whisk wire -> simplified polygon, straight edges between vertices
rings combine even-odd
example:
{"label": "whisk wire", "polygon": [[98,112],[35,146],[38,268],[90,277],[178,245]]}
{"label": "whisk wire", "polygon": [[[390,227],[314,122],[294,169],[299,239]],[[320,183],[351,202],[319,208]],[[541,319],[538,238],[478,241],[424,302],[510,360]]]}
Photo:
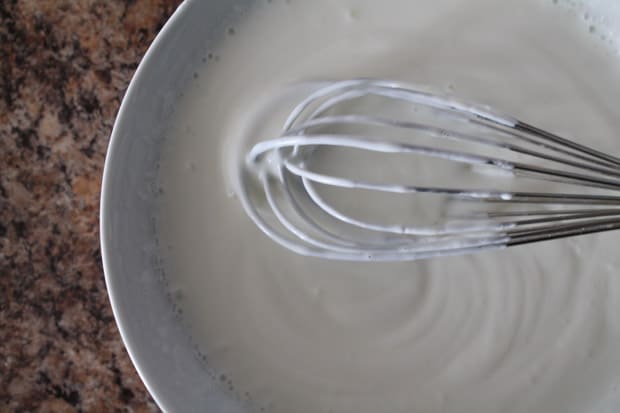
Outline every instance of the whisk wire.
{"label": "whisk wire", "polygon": [[[330,259],[355,260],[399,261],[475,252],[579,235],[620,229],[620,159],[569,140],[483,106],[467,103],[450,96],[412,88],[397,82],[368,79],[327,83],[299,103],[287,118],[280,137],[259,142],[250,149],[241,172],[239,196],[246,211],[259,228],[275,241],[300,254]],[[552,182],[577,191],[547,192],[486,187],[479,188],[373,181],[316,170],[312,162],[319,148],[370,152],[379,154],[417,156],[465,165],[490,167],[529,182]],[[471,203],[482,207],[466,213],[453,214],[446,212],[430,224],[387,223],[372,219],[355,217],[354,213],[343,211],[320,193],[321,186],[353,191],[418,196],[441,196],[450,204]],[[352,103],[369,98],[379,98],[426,111],[424,120],[405,119],[378,113],[367,114],[349,109]],[[350,128],[366,130],[377,129],[412,133],[408,140],[350,131]],[[415,143],[415,136],[430,138],[433,145]],[[525,159],[510,159],[506,156],[489,155],[489,151],[501,152]]]}

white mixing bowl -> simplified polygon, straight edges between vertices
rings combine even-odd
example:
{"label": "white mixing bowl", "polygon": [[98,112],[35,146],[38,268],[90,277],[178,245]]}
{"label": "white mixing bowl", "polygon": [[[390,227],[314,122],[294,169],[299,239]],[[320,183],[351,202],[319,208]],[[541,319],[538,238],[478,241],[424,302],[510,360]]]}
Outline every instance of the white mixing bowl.
{"label": "white mixing bowl", "polygon": [[183,91],[192,79],[197,66],[210,64],[207,52],[253,0],[186,0],[177,10],[160,33],[137,70],[122,105],[114,127],[105,165],[101,203],[101,234],[102,254],[107,286],[113,310],[123,339],[131,358],[148,389],[162,409],[169,412],[245,412],[249,409],[225,391],[208,371],[183,327],[168,295],[157,238],[155,221],[158,193],[158,165],[165,135]]}

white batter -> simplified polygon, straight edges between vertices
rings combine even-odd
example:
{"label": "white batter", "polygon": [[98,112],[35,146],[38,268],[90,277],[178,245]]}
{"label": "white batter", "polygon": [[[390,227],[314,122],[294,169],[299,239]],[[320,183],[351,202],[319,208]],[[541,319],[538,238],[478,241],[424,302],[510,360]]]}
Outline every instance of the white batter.
{"label": "white batter", "polygon": [[[434,85],[471,100],[485,102],[524,120],[609,152],[620,153],[620,114],[617,103],[620,92],[620,66],[613,48],[613,27],[620,28],[618,8],[612,1],[565,7],[562,2],[527,0],[516,2],[493,0],[262,0],[227,35],[185,95],[162,161],[163,207],[161,213],[161,238],[169,247],[167,265],[170,285],[195,339],[214,370],[231,382],[238,396],[250,399],[258,409],[276,412],[392,413],[613,412],[620,410],[620,233],[609,233],[479,255],[408,263],[386,264],[331,262],[297,256],[272,242],[253,225],[232,193],[237,143],[251,134],[276,130],[278,124],[256,125],[264,103],[296,81],[326,78],[380,77]],[[605,18],[597,16],[598,7],[608,7]]]}

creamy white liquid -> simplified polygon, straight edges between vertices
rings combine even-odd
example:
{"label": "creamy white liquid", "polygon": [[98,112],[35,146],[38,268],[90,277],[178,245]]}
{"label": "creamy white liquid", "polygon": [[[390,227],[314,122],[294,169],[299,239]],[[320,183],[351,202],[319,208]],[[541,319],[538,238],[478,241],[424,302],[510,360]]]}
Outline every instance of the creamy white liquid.
{"label": "creamy white liquid", "polygon": [[244,140],[268,135],[281,125],[259,123],[266,103],[298,81],[330,78],[379,77],[432,85],[473,101],[483,102],[537,125],[611,153],[620,153],[619,68],[616,55],[608,44],[613,38],[613,12],[600,19],[582,4],[570,9],[551,1],[441,0],[262,0],[228,34],[184,96],[162,159],[161,239],[168,247],[167,265],[170,285],[193,336],[212,369],[232,383],[235,393],[269,412],[395,412],[421,413],[612,412],[620,408],[620,233],[609,233],[482,254],[409,263],[376,264],[323,261],[295,255],[272,242],[253,225],[234,196],[238,152]]}

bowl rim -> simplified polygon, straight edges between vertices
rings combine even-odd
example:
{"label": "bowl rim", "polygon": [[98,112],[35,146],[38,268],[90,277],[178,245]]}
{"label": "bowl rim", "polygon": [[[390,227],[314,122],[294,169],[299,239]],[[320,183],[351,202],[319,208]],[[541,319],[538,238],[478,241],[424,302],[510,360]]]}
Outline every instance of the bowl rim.
{"label": "bowl rim", "polygon": [[147,49],[131,79],[118,110],[112,129],[106,153],[102,177],[99,220],[100,245],[105,284],[113,315],[124,346],[135,369],[150,395],[161,409],[166,411],[166,403],[161,395],[156,391],[154,382],[137,360],[138,349],[134,346],[129,338],[128,329],[118,302],[117,294],[112,281],[114,277],[111,264],[113,257],[111,247],[107,245],[110,240],[105,218],[108,210],[112,189],[110,183],[110,176],[121,141],[120,131],[128,120],[127,109],[137,92],[138,85],[144,74],[156,59],[156,51],[165,40],[181,22],[186,11],[188,2],[183,0],[165,23]]}

